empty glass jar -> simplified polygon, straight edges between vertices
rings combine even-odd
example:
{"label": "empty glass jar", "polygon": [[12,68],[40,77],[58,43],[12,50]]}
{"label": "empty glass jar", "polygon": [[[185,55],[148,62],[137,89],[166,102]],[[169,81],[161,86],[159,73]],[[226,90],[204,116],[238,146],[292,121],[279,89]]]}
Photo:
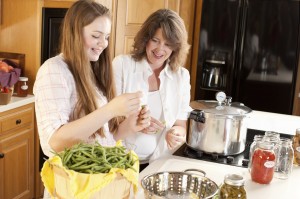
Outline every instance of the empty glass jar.
{"label": "empty glass jar", "polygon": [[292,140],[287,138],[281,138],[277,145],[277,156],[275,168],[275,177],[281,179],[287,179],[290,175],[292,171],[294,154],[294,151],[292,147]]}

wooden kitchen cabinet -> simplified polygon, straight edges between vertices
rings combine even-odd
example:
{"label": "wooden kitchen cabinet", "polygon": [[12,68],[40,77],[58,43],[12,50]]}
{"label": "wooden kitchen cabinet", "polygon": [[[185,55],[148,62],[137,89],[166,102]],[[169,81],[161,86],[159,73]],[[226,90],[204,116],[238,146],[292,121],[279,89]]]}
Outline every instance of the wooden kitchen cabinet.
{"label": "wooden kitchen cabinet", "polygon": [[34,105],[33,103],[0,113],[0,199],[11,199],[16,198],[25,199],[34,198],[34,127]]}

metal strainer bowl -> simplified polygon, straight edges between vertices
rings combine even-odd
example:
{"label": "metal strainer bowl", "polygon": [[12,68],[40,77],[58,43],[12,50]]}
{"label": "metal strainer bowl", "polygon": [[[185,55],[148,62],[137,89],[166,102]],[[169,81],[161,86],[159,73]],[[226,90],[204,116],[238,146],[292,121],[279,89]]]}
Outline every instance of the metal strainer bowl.
{"label": "metal strainer bowl", "polygon": [[[144,190],[144,194],[146,199],[205,199],[212,198],[218,193],[218,188],[217,184],[213,181],[204,176],[207,174],[204,171],[196,169],[188,169],[182,172],[162,172],[151,174],[146,176],[142,179],[141,184]],[[191,171],[196,171],[201,173],[202,175],[191,173]]]}

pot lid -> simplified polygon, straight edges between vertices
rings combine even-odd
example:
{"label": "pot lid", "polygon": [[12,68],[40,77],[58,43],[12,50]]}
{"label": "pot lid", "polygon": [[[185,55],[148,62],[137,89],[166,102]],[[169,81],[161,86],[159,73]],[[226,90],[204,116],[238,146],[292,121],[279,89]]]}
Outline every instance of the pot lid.
{"label": "pot lid", "polygon": [[190,103],[190,106],[194,109],[201,110],[205,112],[206,113],[210,113],[220,115],[228,115],[239,116],[247,114],[253,111],[248,107],[243,104],[244,103],[235,102],[227,104],[225,102],[221,102],[221,103],[215,100],[198,100]]}

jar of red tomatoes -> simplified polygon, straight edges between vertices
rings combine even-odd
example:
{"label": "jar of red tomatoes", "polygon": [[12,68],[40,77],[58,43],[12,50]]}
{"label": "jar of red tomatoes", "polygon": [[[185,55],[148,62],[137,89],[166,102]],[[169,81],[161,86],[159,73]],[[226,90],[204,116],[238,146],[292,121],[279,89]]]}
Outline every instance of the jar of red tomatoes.
{"label": "jar of red tomatoes", "polygon": [[272,181],[274,173],[275,163],[275,157],[274,146],[272,143],[268,142],[259,142],[252,156],[251,175],[251,179],[255,182],[262,184],[268,184]]}

